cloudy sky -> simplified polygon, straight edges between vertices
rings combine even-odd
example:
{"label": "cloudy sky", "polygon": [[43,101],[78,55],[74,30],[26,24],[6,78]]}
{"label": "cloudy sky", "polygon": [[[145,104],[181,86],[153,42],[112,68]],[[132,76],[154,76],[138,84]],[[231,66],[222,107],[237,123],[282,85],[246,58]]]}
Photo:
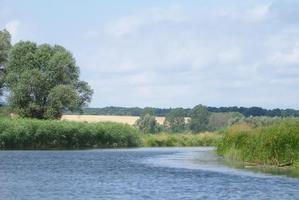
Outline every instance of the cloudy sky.
{"label": "cloudy sky", "polygon": [[0,0],[0,28],[9,30],[14,43],[20,40],[30,40],[40,43],[60,44],[69,49],[74,55],[81,70],[81,78],[89,82],[95,91],[90,107],[121,106],[190,107],[200,103],[211,106],[261,106],[267,108],[299,108],[299,0],[250,0],[246,1],[232,0],[165,0],[161,1],[145,0],[43,0]]}

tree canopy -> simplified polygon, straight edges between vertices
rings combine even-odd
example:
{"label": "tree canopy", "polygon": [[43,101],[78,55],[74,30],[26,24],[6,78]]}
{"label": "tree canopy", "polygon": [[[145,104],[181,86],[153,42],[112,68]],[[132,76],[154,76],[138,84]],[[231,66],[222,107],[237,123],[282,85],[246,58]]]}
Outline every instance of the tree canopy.
{"label": "tree canopy", "polygon": [[164,125],[166,129],[171,131],[174,132],[181,132],[185,131],[186,127],[185,119],[186,113],[183,108],[178,108],[171,110],[166,116],[165,118]]}
{"label": "tree canopy", "polygon": [[210,113],[209,117],[208,128],[209,131],[212,131],[227,127],[235,123],[240,121],[242,119],[246,117],[240,113],[236,112],[227,112],[225,113]]}
{"label": "tree canopy", "polygon": [[9,100],[9,104],[12,110],[23,117],[30,117],[44,119],[53,119],[61,117],[62,112],[66,110],[75,111],[80,110],[83,105],[91,100],[91,98],[93,91],[87,83],[79,80],[79,69],[71,53],[63,47],[58,45],[50,46],[52,45],[46,44],[38,45],[32,42],[25,42],[21,41],[13,46],[10,52],[8,62],[5,68],[6,74],[5,83],[10,92]]}
{"label": "tree canopy", "polygon": [[154,116],[153,116],[148,113],[147,113],[143,115],[136,121],[135,126],[137,128],[144,133],[157,133],[161,131],[161,128]]}
{"label": "tree canopy", "polygon": [[[285,117],[299,117],[299,110],[291,109],[267,109],[256,107],[248,107],[250,108],[232,106],[234,107],[207,107],[208,111],[214,113],[240,113],[246,117],[254,116]],[[110,107],[96,108],[83,108],[84,114],[99,115],[120,115],[139,116],[143,115],[148,108],[132,107],[122,107],[108,106]],[[154,116],[165,116],[171,112],[174,108],[151,108]],[[191,112],[191,108],[183,108],[186,114],[185,117],[189,117]],[[77,114],[76,112],[72,113],[68,112],[68,114]]]}
{"label": "tree canopy", "polygon": [[8,60],[8,57],[9,51],[11,47],[11,37],[8,31],[4,30],[5,31],[0,31],[0,96],[3,92],[3,90],[5,73],[4,68],[5,70],[5,66]]}
{"label": "tree canopy", "polygon": [[191,118],[190,123],[190,130],[194,132],[199,132],[208,130],[209,114],[210,114],[207,108],[208,107],[206,107],[202,105],[197,105],[191,110],[190,117]]}
{"label": "tree canopy", "polygon": [[4,68],[4,64],[7,62],[8,58],[8,54],[11,47],[11,37],[8,31],[4,30],[2,31],[0,31],[0,67],[1,67],[0,69],[2,69]]}

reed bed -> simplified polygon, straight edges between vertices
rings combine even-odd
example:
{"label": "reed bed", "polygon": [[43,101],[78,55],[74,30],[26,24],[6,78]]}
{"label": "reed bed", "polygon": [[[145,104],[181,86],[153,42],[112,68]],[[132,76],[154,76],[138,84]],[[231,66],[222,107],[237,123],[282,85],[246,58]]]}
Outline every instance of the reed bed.
{"label": "reed bed", "polygon": [[218,133],[207,132],[205,133],[196,134],[186,133],[175,133],[177,134],[171,133],[149,134],[144,134],[142,138],[142,142],[143,146],[148,147],[184,147],[191,146],[189,147],[198,146],[215,146],[221,139],[222,135]]}
{"label": "reed bed", "polygon": [[299,167],[299,121],[295,119],[291,120],[283,120],[272,125],[257,128],[253,128],[248,125],[244,124],[233,126],[224,131],[224,135],[223,140],[220,141],[217,146],[217,150],[218,154],[223,156],[228,159],[237,160],[253,164],[262,165],[290,166]]}
{"label": "reed bed", "polygon": [[135,147],[140,145],[140,135],[137,130],[128,125],[109,122],[93,123],[72,122],[66,121],[45,120],[23,119],[16,119],[12,120],[8,119],[2,119],[0,122],[0,149],[40,149],[63,148],[86,148],[109,147]]}

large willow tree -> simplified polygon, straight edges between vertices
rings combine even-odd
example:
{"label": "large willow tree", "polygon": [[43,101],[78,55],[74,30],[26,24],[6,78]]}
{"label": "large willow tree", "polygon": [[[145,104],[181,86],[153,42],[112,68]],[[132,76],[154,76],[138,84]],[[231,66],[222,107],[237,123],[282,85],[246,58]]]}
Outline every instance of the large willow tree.
{"label": "large willow tree", "polygon": [[[0,31],[0,95],[2,95],[3,91],[3,87],[5,80],[5,65],[7,64],[9,51],[11,47],[11,37],[8,31],[4,30],[2,31]],[[0,105],[2,105],[2,98],[1,101]]]}
{"label": "large willow tree", "polygon": [[42,119],[55,119],[61,117],[63,111],[68,110],[73,111],[80,110],[83,105],[91,100],[92,90],[86,82],[79,80],[79,70],[71,53],[61,46],[56,45],[52,46],[47,44],[39,45],[39,46],[31,42],[19,42],[13,46],[10,52],[8,62],[6,68],[6,77],[5,79],[6,85],[10,92],[10,96],[8,102],[13,111],[23,117],[30,117]]}

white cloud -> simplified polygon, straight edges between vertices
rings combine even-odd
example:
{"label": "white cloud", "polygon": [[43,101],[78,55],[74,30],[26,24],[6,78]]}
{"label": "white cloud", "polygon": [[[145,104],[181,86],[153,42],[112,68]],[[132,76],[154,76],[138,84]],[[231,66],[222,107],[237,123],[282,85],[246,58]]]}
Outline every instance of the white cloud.
{"label": "white cloud", "polygon": [[[101,102],[101,105],[154,106],[182,106],[189,107],[199,103],[210,105],[237,105],[248,106],[257,105],[285,107],[289,103],[291,107],[295,105],[293,101],[283,101],[277,90],[299,84],[299,80],[294,78],[299,72],[293,65],[299,64],[299,32],[295,30],[286,30],[291,28],[286,23],[279,27],[272,17],[272,3],[262,2],[258,2],[242,7],[225,7],[202,8],[193,13],[178,7],[165,9],[151,9],[126,16],[110,21],[109,25],[104,27],[102,38],[97,38],[97,47],[94,54],[87,54],[86,61],[91,74],[101,74],[106,80],[92,86],[96,88],[105,88],[99,97],[95,96],[94,102]],[[113,91],[119,93],[121,100],[115,100]],[[292,90],[288,88],[284,91],[286,96]]]}
{"label": "white cloud", "polygon": [[[59,43],[65,46],[73,52],[81,69],[83,79],[89,82],[95,90],[92,106],[120,105],[135,106],[181,106],[190,107],[199,103],[210,105],[236,105],[243,106],[262,105],[268,107],[275,106],[298,107],[299,89],[299,32],[298,13],[296,9],[299,4],[294,1],[254,0],[247,1],[213,0],[211,1],[175,1],[178,5],[169,5],[169,1],[157,1],[149,3],[139,3],[131,7],[130,3],[126,3],[121,12],[117,12],[115,5],[109,3],[104,8],[105,12],[101,12],[96,9],[83,17],[74,12],[69,12],[69,16],[65,17],[63,12],[57,12],[53,18],[52,12],[44,12],[41,18],[40,12],[34,12],[38,5],[23,13],[21,23],[15,12],[20,5],[12,2],[10,7],[5,10],[12,10],[5,15],[1,13],[5,5],[1,5],[0,12],[0,25],[7,28],[12,33],[14,42],[21,38],[27,39],[38,42]],[[73,30],[85,30],[80,34],[76,34]],[[89,4],[82,4],[82,11],[85,5],[87,9]],[[65,24],[69,25],[66,29]],[[58,34],[57,29],[61,30]]]}
{"label": "white cloud", "polygon": [[12,39],[12,43],[18,42],[17,41],[18,31],[18,29],[20,25],[20,21],[18,20],[13,20],[5,24],[5,29],[6,29],[10,32]]}
{"label": "white cloud", "polygon": [[127,82],[132,85],[139,86],[151,84],[154,78],[152,73],[150,72],[142,72],[140,73],[129,75],[126,77],[126,82]]}
{"label": "white cloud", "polygon": [[295,64],[299,65],[299,47],[297,47],[288,52],[284,53],[283,52],[279,52],[273,55],[271,59],[271,61],[275,64],[284,65],[288,65]]}
{"label": "white cloud", "polygon": [[236,47],[235,48],[231,47],[233,48],[227,49],[219,53],[218,59],[220,64],[233,64],[240,63],[242,60],[242,53],[240,49]]}
{"label": "white cloud", "polygon": [[139,18],[134,16],[126,16],[119,19],[114,23],[114,24],[109,27],[108,33],[115,36],[122,36],[132,32],[133,31],[135,31],[142,23],[142,19]]}
{"label": "white cloud", "polygon": [[89,40],[97,38],[99,35],[98,31],[94,30],[88,30],[83,34],[83,38],[87,40]]}
{"label": "white cloud", "polygon": [[259,2],[249,6],[249,5],[242,7],[238,7],[230,6],[232,7],[216,8],[213,9],[209,12],[213,14],[212,15],[220,20],[224,19],[228,20],[232,20],[241,21],[244,23],[251,22],[261,22],[267,19],[271,16],[271,12],[272,2],[261,2],[263,1]]}
{"label": "white cloud", "polygon": [[266,41],[268,56],[266,59],[267,64],[271,66],[276,66],[276,65],[288,67],[289,66],[295,65],[299,65],[299,29],[291,27],[292,28],[287,28],[280,30],[277,32],[269,36],[267,41]]}
{"label": "white cloud", "polygon": [[143,27],[157,24],[165,22],[179,23],[184,21],[188,18],[186,16],[182,14],[181,8],[178,6],[172,6],[166,9],[151,9],[144,12],[132,15],[122,17],[110,23],[107,27],[107,33],[113,36],[119,37],[134,33]]}
{"label": "white cloud", "polygon": [[272,3],[265,3],[267,4],[262,4],[258,5],[251,9],[247,11],[247,12],[249,19],[253,20],[254,21],[259,21],[263,20],[267,18],[270,12],[270,10]]}

